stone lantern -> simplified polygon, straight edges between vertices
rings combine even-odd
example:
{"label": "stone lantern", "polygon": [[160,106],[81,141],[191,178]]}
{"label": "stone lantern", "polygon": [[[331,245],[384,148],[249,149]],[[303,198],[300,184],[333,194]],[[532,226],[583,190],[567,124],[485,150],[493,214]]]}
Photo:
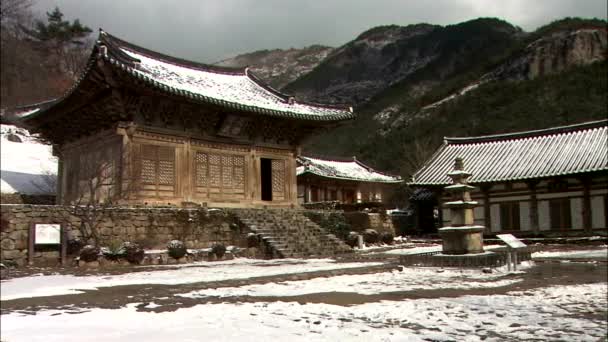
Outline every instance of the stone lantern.
{"label": "stone lantern", "polygon": [[478,203],[471,200],[470,192],[475,188],[467,184],[467,180],[472,174],[464,170],[463,158],[455,158],[454,170],[447,174],[452,180],[453,184],[445,187],[445,191],[451,193],[452,197],[451,201],[444,203],[444,207],[450,210],[451,224],[450,226],[440,228],[438,231],[443,241],[443,249],[442,254],[447,255],[456,255],[477,254],[484,253],[483,244],[483,234],[484,226],[474,225],[474,209]]}

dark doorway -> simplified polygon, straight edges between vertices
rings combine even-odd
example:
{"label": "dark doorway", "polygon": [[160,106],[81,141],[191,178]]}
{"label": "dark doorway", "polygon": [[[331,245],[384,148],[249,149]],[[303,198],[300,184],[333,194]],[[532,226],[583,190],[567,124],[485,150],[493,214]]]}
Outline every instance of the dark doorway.
{"label": "dark doorway", "polygon": [[272,159],[261,158],[261,169],[260,167],[261,173],[261,199],[265,201],[272,201]]}

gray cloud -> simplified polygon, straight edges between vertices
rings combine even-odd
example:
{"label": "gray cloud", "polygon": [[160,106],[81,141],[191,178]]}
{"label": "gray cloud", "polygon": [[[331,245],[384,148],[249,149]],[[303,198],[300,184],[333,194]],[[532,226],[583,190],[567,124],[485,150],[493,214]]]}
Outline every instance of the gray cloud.
{"label": "gray cloud", "polygon": [[339,46],[353,39],[362,32],[374,26],[392,24],[404,25],[424,22],[443,25],[453,24],[480,17],[498,17],[529,31],[554,20],[568,16],[607,18],[606,0],[438,0],[371,0],[367,1],[345,0],[161,0],[117,0],[113,1],[83,0],[37,0],[33,8],[41,15],[58,5],[68,19],[80,18],[81,22],[95,29],[101,27],[111,34],[145,47],[183,58],[210,63],[241,53],[262,49],[301,47],[316,44]]}

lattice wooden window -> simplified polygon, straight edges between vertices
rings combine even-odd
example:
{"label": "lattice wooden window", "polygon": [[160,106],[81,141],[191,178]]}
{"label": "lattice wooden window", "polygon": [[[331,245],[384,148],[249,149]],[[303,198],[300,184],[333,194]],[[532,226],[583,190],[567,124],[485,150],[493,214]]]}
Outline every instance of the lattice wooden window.
{"label": "lattice wooden window", "polygon": [[166,185],[174,185],[175,179],[175,149],[171,147],[148,145],[142,145],[141,152],[141,180],[143,184]]}
{"label": "lattice wooden window", "polygon": [[197,152],[195,158],[195,183],[197,187],[207,187],[209,182],[209,174],[208,176],[209,162],[208,164],[209,156],[205,153]]}
{"label": "lattice wooden window", "polygon": [[213,154],[209,155],[209,172],[210,182],[209,186],[219,188],[221,185],[221,156]]}
{"label": "lattice wooden window", "polygon": [[272,167],[271,165],[272,173],[272,192],[273,192],[272,196],[273,200],[283,200],[285,197],[285,164],[284,160],[272,160]]}
{"label": "lattice wooden window", "polygon": [[229,193],[230,194],[240,194],[244,195],[245,181],[245,162],[243,156],[229,155],[210,154],[202,152],[197,152],[195,159],[195,183],[197,187],[219,189],[213,192],[215,194]]}

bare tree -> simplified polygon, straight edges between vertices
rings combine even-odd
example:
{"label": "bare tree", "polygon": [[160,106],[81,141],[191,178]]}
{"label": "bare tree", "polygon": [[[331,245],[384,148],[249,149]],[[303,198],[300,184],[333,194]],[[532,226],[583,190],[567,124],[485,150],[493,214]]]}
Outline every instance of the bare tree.
{"label": "bare tree", "polygon": [[401,174],[407,177],[411,176],[417,170],[430,158],[436,149],[436,144],[434,140],[431,136],[415,139],[413,146],[409,145],[407,150],[402,151],[403,161],[401,168]]}
{"label": "bare tree", "polygon": [[78,229],[83,240],[89,243],[97,245],[100,243],[100,226],[107,218],[109,213],[117,204],[130,197],[135,191],[136,182],[131,179],[129,174],[125,169],[130,161],[129,154],[113,148],[112,144],[104,148],[90,147],[86,150],[71,154],[72,158],[78,157],[78,168],[71,168],[78,174],[70,174],[64,178],[69,184],[65,185],[67,191],[61,195],[66,196],[62,200],[66,207],[69,215],[79,218],[81,224],[74,228]]}

